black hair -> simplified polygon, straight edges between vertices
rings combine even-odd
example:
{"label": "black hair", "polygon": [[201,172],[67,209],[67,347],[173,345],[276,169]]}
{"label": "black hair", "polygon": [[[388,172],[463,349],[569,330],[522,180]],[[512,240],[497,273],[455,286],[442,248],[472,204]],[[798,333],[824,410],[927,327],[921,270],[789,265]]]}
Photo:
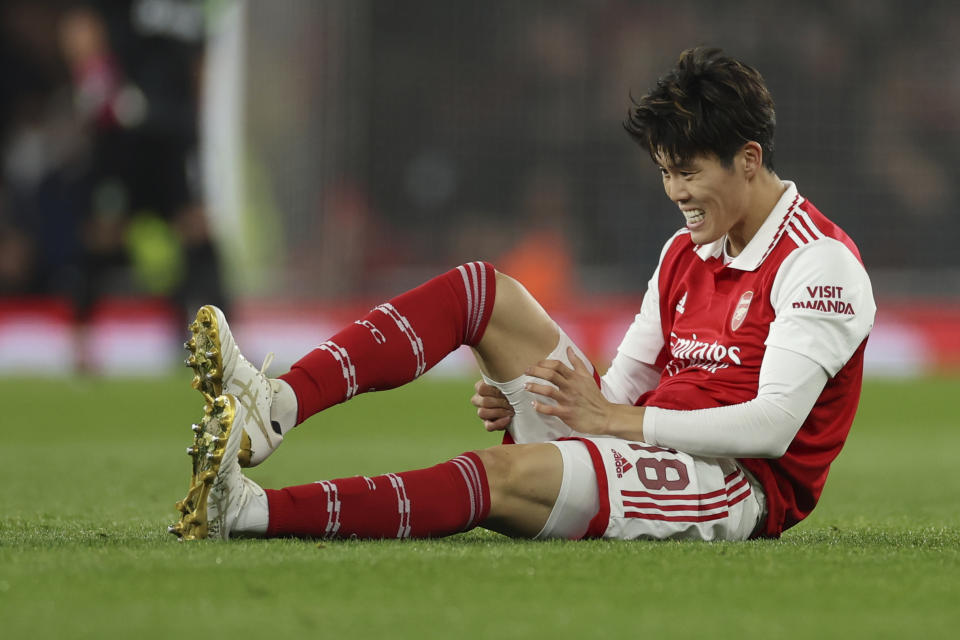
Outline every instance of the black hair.
{"label": "black hair", "polygon": [[763,150],[763,166],[772,171],[776,117],[773,100],[760,73],[751,67],[726,55],[718,48],[698,47],[684,51],[673,69],[659,79],[655,88],[633,104],[623,127],[655,159],[659,154],[675,164],[684,164],[697,155],[712,154],[726,167],[732,166],[732,159],[747,141],[757,142]]}

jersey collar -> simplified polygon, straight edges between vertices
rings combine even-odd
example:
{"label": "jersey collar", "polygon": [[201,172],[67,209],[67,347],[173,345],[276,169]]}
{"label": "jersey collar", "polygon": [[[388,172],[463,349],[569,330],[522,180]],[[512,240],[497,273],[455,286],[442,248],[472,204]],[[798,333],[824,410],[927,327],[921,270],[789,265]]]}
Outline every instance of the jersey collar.
{"label": "jersey collar", "polygon": [[[790,181],[782,181],[786,189],[755,235],[739,254],[726,266],[745,271],[752,271],[758,268],[768,254],[771,246],[778,236],[778,231],[791,211],[799,202],[801,198],[794,183]],[[724,245],[727,235],[713,242],[696,247],[695,251],[700,258],[705,261],[711,258],[722,259]]]}

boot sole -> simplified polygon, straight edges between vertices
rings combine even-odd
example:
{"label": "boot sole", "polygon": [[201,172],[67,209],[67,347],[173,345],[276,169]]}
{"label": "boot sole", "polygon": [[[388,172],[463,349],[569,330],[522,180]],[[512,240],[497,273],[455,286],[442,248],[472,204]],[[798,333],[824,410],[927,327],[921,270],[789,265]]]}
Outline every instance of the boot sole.
{"label": "boot sole", "polygon": [[184,345],[189,354],[184,364],[195,372],[191,384],[192,388],[199,390],[205,397],[215,398],[223,394],[223,363],[218,324],[216,315],[212,307],[205,305],[198,310],[195,320],[188,326],[192,336]]}
{"label": "boot sole", "polygon": [[168,527],[168,531],[182,540],[194,540],[207,538],[210,532],[207,507],[209,495],[219,472],[225,448],[233,426],[236,413],[235,399],[230,396],[219,396],[211,399],[204,407],[204,415],[200,423],[192,426],[194,434],[193,445],[186,450],[192,461],[192,472],[189,489],[185,498],[174,505],[181,515],[179,521]]}
{"label": "boot sole", "polygon": [[[184,364],[195,372],[191,384],[192,388],[197,389],[207,401],[223,394],[223,356],[220,338],[220,329],[214,308],[209,305],[204,305],[198,311],[194,321],[188,326],[192,336],[183,344],[189,355]],[[250,438],[245,432],[242,436],[241,447],[238,457],[241,467],[251,467],[252,443]]]}

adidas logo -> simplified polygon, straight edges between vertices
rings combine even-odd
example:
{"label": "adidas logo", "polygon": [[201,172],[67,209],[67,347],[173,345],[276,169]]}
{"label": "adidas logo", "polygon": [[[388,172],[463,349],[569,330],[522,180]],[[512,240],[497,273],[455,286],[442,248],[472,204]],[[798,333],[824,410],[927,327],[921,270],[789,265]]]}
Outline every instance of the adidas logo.
{"label": "adidas logo", "polygon": [[614,449],[611,449],[614,459],[617,477],[622,478],[624,473],[628,472],[633,467],[632,463],[628,462],[624,456]]}

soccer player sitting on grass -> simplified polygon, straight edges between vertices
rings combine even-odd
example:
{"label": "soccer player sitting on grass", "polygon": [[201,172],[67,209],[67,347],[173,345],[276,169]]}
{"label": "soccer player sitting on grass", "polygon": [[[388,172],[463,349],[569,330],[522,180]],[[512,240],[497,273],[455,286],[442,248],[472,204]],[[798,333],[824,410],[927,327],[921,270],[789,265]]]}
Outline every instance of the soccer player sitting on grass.
{"label": "soccer player sitting on grass", "polygon": [[[806,517],[818,502],[829,468],[846,439],[860,396],[864,347],[876,313],[870,282],[851,239],[773,171],[774,104],[759,73],[713,48],[684,51],[675,67],[631,108],[625,129],[650,155],[661,174],[665,193],[680,210],[686,224],[666,242],[638,313],[604,378],[520,284],[482,261],[465,264],[379,306],[314,349],[278,379],[269,379],[242,357],[220,309],[204,306],[191,326],[189,363],[207,403],[190,452],[194,462],[189,494],[177,505],[183,516],[170,530],[183,538],[262,536],[393,538],[445,536],[480,526],[516,537],[577,539],[583,537],[731,540],[777,536]],[[363,392],[396,387],[415,379],[463,343],[472,346],[483,375],[473,400],[488,430],[506,429],[503,445],[464,454],[430,468],[369,477],[336,479],[265,491],[240,471],[269,457],[288,431],[314,414]]]}

